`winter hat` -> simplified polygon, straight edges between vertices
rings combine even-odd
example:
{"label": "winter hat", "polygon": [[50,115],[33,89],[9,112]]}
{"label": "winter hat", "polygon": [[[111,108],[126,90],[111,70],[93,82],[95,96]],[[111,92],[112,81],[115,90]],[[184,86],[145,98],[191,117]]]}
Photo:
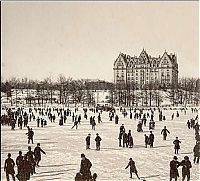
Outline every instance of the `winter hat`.
{"label": "winter hat", "polygon": [[84,157],[86,156],[83,154],[81,154],[81,158]]}

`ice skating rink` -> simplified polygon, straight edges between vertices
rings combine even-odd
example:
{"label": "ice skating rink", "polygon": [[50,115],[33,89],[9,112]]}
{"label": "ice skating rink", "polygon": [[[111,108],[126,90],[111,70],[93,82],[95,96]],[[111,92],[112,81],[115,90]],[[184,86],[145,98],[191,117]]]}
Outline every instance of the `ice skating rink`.
{"label": "ice skating rink", "polygon": [[[82,118],[81,123],[78,127],[78,129],[70,129],[73,125],[72,118],[68,117],[66,122],[63,126],[59,126],[57,118],[54,124],[47,120],[47,126],[38,128],[36,121],[31,121],[28,125],[34,130],[34,144],[28,145],[26,133],[28,129],[24,128],[21,131],[17,126],[13,132],[9,126],[1,126],[1,181],[5,180],[5,173],[3,170],[4,162],[9,152],[12,154],[12,158],[15,160],[20,150],[25,154],[30,146],[34,149],[37,143],[41,143],[41,147],[46,153],[46,155],[42,155],[42,159],[40,163],[40,167],[36,169],[36,173],[31,177],[30,181],[48,181],[53,180],[64,181],[73,180],[77,172],[79,172],[81,159],[80,155],[83,152],[93,165],[91,169],[92,173],[96,172],[98,176],[96,180],[106,180],[110,181],[127,180],[138,180],[136,176],[133,173],[133,179],[129,179],[129,169],[125,170],[125,168],[128,163],[130,156],[135,161],[139,176],[146,179],[146,181],[168,181],[170,168],[168,163],[173,159],[174,153],[174,148],[173,141],[177,135],[181,143],[181,148],[178,155],[178,161],[182,161],[184,156],[188,155],[192,164],[191,173],[191,181],[199,181],[199,164],[193,164],[193,148],[195,144],[195,135],[193,129],[188,129],[186,125],[187,120],[196,117],[197,113],[192,113],[189,107],[186,114],[179,109],[180,117],[176,118],[176,110],[163,110],[163,113],[166,117],[166,121],[158,121],[158,111],[155,112],[154,120],[156,121],[155,131],[153,130],[155,137],[154,148],[145,148],[144,141],[144,134],[149,135],[149,117],[147,120],[147,126],[143,128],[144,132],[137,132],[137,125],[138,121],[133,119],[129,119],[129,114],[125,119],[118,109],[117,113],[119,116],[119,123],[117,126],[113,121],[109,121],[109,112],[103,112],[102,117],[102,123],[99,124],[97,120],[97,113],[88,112],[88,120],[83,119],[83,112],[81,108],[77,113],[77,115],[81,114]],[[118,140],[119,128],[123,122],[126,131],[131,130],[134,142],[134,148],[123,148],[118,146]],[[95,141],[96,133],[98,133],[102,139],[100,152],[95,150]],[[85,150],[85,139],[89,132],[91,135],[91,150]],[[163,141],[161,131],[165,125],[170,132],[166,141]],[[91,115],[95,115],[96,124],[96,130],[94,131],[89,123],[89,118]],[[178,181],[181,181],[182,167],[179,167],[179,176]],[[172,113],[175,113],[174,120],[171,120]],[[15,165],[15,171],[17,174],[17,168]]]}

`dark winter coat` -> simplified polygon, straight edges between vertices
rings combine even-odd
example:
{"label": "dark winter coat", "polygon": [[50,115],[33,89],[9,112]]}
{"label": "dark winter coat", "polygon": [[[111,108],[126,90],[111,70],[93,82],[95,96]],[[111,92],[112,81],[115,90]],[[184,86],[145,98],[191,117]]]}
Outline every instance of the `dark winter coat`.
{"label": "dark winter coat", "polygon": [[178,140],[174,140],[173,144],[175,145],[174,148],[175,149],[180,149],[180,144],[178,143],[182,143]]}
{"label": "dark winter coat", "polygon": [[193,150],[195,158],[196,157],[200,157],[200,145],[198,144],[196,145],[195,145]]}
{"label": "dark winter coat", "polygon": [[136,170],[135,162],[132,160],[130,160],[128,164],[125,169],[127,169],[130,165],[130,172],[138,173],[137,172],[137,168]]}
{"label": "dark winter coat", "polygon": [[162,135],[167,136],[167,133],[171,134],[170,133],[165,127],[161,132],[161,134],[164,134]]}
{"label": "dark winter coat", "polygon": [[190,168],[192,168],[192,166],[190,160],[183,160],[180,164],[182,167],[183,165],[182,169],[182,173],[183,175],[187,175],[190,174]]}
{"label": "dark winter coat", "polygon": [[14,159],[8,158],[5,160],[4,170],[6,171],[6,174],[15,174],[14,167],[15,164],[13,160]]}
{"label": "dark winter coat", "polygon": [[87,136],[86,139],[86,144],[89,145],[90,145],[90,136]]}
{"label": "dark winter coat", "polygon": [[85,160],[81,160],[81,163],[80,172],[83,176],[83,177],[87,179],[91,178],[91,173],[90,169],[92,166],[92,164],[89,159],[85,158]]}
{"label": "dark winter coat", "polygon": [[179,162],[174,160],[173,159],[170,163],[170,178],[175,178],[179,177],[178,169],[177,169],[179,165]]}
{"label": "dark winter coat", "polygon": [[35,146],[34,153],[35,159],[37,159],[41,160],[41,151],[43,154],[47,154],[38,146],[36,148]]}
{"label": "dark winter coat", "polygon": [[100,146],[101,138],[102,137],[98,136],[95,138],[96,144],[98,146]]}

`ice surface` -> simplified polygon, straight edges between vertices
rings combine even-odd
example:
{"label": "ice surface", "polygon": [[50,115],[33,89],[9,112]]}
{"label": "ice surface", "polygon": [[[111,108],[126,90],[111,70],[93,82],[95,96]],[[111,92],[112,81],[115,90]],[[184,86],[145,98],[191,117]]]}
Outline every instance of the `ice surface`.
{"label": "ice surface", "polygon": [[[188,110],[186,116],[183,112],[179,111],[181,117],[177,118],[175,117],[173,121],[171,119],[171,114],[177,112],[174,110],[163,110],[163,113],[166,117],[166,121],[159,122],[157,110],[155,114],[156,127],[154,131],[153,130],[155,137],[154,148],[144,148],[144,134],[149,134],[148,127],[143,127],[144,133],[139,133],[136,131],[137,121],[133,119],[123,118],[122,114],[118,111],[119,119],[119,124],[117,125],[113,122],[109,121],[108,112],[103,112],[102,117],[102,123],[98,124],[97,121],[97,113],[95,114],[89,111],[88,118],[92,115],[95,115],[97,124],[96,131],[92,130],[88,120],[82,119],[78,129],[70,129],[73,125],[71,117],[67,117],[67,122],[62,126],[58,126],[58,120],[54,123],[48,122],[48,126],[36,128],[36,122],[30,122],[28,126],[32,127],[35,133],[34,140],[34,145],[31,145],[33,150],[37,143],[41,143],[41,147],[46,153],[46,155],[42,155],[42,160],[40,163],[40,167],[36,169],[37,174],[31,176],[31,181],[45,181],[56,180],[61,181],[74,180],[75,174],[79,171],[81,158],[80,157],[81,153],[84,153],[88,159],[89,158],[93,165],[91,169],[92,173],[96,172],[98,176],[97,180],[107,180],[111,181],[126,180],[138,180],[134,174],[132,179],[129,178],[129,169],[125,170],[125,168],[128,163],[130,156],[135,161],[139,176],[146,179],[148,181],[165,181],[169,180],[169,163],[172,159],[174,155],[174,147],[172,143],[176,136],[178,136],[181,142],[181,147],[178,159],[180,162],[184,156],[188,155],[192,163],[191,176],[191,180],[196,181],[200,180],[199,177],[199,165],[192,162],[193,158],[193,148],[195,144],[194,129],[187,129],[186,123],[188,119],[195,118],[197,114],[195,114]],[[1,180],[5,181],[5,173],[3,170],[3,165],[9,151],[12,155],[12,158],[15,160],[20,149],[25,155],[28,146],[26,133],[28,129],[19,130],[17,127],[13,132],[9,126],[1,126]],[[125,125],[126,130],[132,130],[132,133],[134,141],[134,148],[124,148],[118,147],[118,139],[119,128],[122,123]],[[102,139],[100,152],[95,150],[95,141],[94,141],[97,131]],[[165,125],[171,133],[168,136],[166,141],[162,140],[161,130]],[[91,135],[91,150],[85,150],[85,139],[89,132]],[[81,109],[77,114],[82,114],[83,118],[83,112]],[[179,171],[181,177],[181,168],[180,166]],[[17,169],[15,166],[15,170],[17,173]],[[182,180],[180,176],[178,180]]]}

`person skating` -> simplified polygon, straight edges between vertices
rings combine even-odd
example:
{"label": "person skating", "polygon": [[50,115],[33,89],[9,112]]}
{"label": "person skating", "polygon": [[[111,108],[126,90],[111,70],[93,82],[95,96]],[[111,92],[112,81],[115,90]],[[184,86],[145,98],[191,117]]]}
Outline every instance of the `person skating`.
{"label": "person skating", "polygon": [[180,144],[182,142],[178,140],[178,137],[175,137],[177,138],[173,141],[175,151],[175,155],[176,153],[177,155],[180,148]]}
{"label": "person skating", "polygon": [[96,123],[95,120],[95,116],[93,116],[92,121],[92,129],[95,130]]}
{"label": "person skating", "polygon": [[31,141],[33,145],[33,139],[34,133],[31,127],[28,131],[29,132],[25,134],[28,135],[28,145],[30,142]]}
{"label": "person skating", "polygon": [[173,177],[175,180],[176,181],[177,181],[177,179],[179,176],[178,170],[179,162],[177,160],[179,159],[175,156],[174,156],[172,161],[170,161],[170,181],[172,181]]}
{"label": "person skating", "polygon": [[115,117],[115,124],[118,124],[119,118],[117,114]]}
{"label": "person skating", "polygon": [[129,166],[130,168],[130,178],[132,178],[132,173],[135,173],[138,179],[140,179],[139,175],[138,177],[137,169],[136,168],[135,163],[132,159],[131,157],[129,160],[129,163],[128,164],[125,168],[126,170]]}
{"label": "person skating", "polygon": [[90,140],[91,136],[90,138],[91,134],[87,134],[89,135],[86,137],[86,150],[89,149],[90,149]]}
{"label": "person skating", "polygon": [[40,146],[40,143],[37,143],[37,145],[34,150],[34,153],[36,165],[37,166],[39,167],[39,163],[41,160],[41,152],[46,155],[45,151],[42,150]]}
{"label": "person skating", "polygon": [[125,133],[125,128],[123,123],[120,127],[120,133]]}
{"label": "person skating", "polygon": [[86,158],[84,154],[81,154],[81,159],[82,159],[81,161],[80,172],[82,175],[82,179],[85,181],[89,181],[92,177],[90,169],[91,169],[92,165],[92,164],[88,158]]}
{"label": "person skating", "polygon": [[153,135],[152,131],[150,131],[149,140],[150,148],[153,147],[154,139],[154,133]]}
{"label": "person skating", "polygon": [[145,146],[147,149],[147,145],[149,144],[149,138],[145,133],[144,137],[145,135]]}
{"label": "person skating", "polygon": [[23,173],[23,159],[24,159],[22,155],[22,153],[23,152],[19,151],[19,157],[18,155],[16,159],[17,171],[18,171],[17,175],[16,175],[19,180],[22,180],[24,176]]}
{"label": "person skating", "polygon": [[97,132],[96,136],[97,135],[95,139],[96,143],[96,150],[98,150],[99,152],[100,148],[100,143],[102,139],[101,138]]}
{"label": "person skating", "polygon": [[122,144],[121,144],[123,133],[120,132],[119,135],[118,140],[119,138],[119,147],[122,147]]}
{"label": "person skating", "polygon": [[31,173],[33,176],[33,173],[37,173],[35,171],[36,162],[35,164],[34,154],[33,150],[32,152],[30,145],[28,148],[28,151],[26,155],[27,155],[27,158],[28,160],[31,164]]}
{"label": "person skating", "polygon": [[123,147],[126,147],[124,146],[128,147],[128,136],[126,132],[124,132],[123,135]]}
{"label": "person skating", "polygon": [[161,132],[162,135],[163,133],[163,140],[166,140],[167,134],[167,133],[171,134],[170,133],[166,127],[165,125],[164,128]]}
{"label": "person skating", "polygon": [[182,181],[184,181],[187,176],[187,181],[191,180],[190,179],[190,168],[192,168],[192,166],[188,156],[185,156],[183,161],[181,161],[180,166],[182,166]]}
{"label": "person skating", "polygon": [[8,157],[5,161],[4,168],[5,173],[6,171],[6,177],[7,181],[9,181],[9,175],[11,175],[13,180],[14,181],[15,181],[15,175],[14,177],[15,173],[14,168],[15,164],[13,158],[12,160],[11,155],[12,154],[8,153]]}
{"label": "person skating", "polygon": [[197,142],[193,149],[194,155],[194,163],[198,163],[197,164],[199,163],[200,155],[200,142]]}
{"label": "person skating", "polygon": [[188,129],[190,129],[190,126],[191,124],[189,119],[187,122]]}
{"label": "person skating", "polygon": [[78,121],[76,120],[75,119],[74,124],[71,129],[73,129],[76,125],[76,130],[78,127]]}
{"label": "person skating", "polygon": [[24,180],[22,181],[26,180],[24,181],[29,180],[30,180],[30,176],[32,172],[32,165],[30,161],[28,159],[27,154],[24,155],[23,166],[23,170]]}

